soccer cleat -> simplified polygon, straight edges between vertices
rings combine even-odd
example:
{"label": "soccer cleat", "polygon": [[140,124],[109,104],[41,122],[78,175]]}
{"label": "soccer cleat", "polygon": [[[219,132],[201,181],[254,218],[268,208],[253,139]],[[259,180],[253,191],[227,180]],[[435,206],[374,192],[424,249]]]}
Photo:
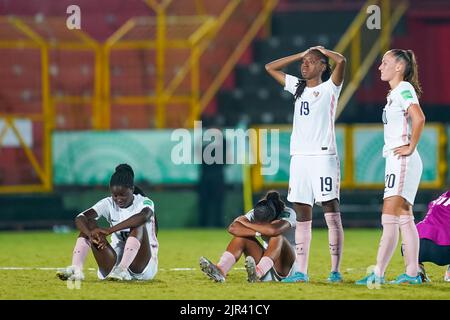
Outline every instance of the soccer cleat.
{"label": "soccer cleat", "polygon": [[256,264],[254,258],[251,256],[247,256],[245,260],[245,266],[247,273],[248,276],[247,279],[248,282],[258,282],[259,280],[256,270]]}
{"label": "soccer cleat", "polygon": [[418,274],[420,276],[423,283],[430,283],[431,281],[428,276],[423,265],[419,265],[419,269]]}
{"label": "soccer cleat", "polygon": [[340,272],[332,271],[327,279],[328,282],[332,283],[336,283],[341,282],[343,281],[342,276]]}
{"label": "soccer cleat", "polygon": [[281,280],[282,282],[287,283],[301,282],[305,282],[305,283],[309,281],[309,278],[307,274],[300,272],[296,272],[291,276],[287,277]]}
{"label": "soccer cleat", "polygon": [[355,282],[356,285],[363,285],[380,284],[385,284],[385,280],[384,277],[382,277],[376,276],[374,272],[371,273],[365,277]]}
{"label": "soccer cleat", "polygon": [[216,282],[223,282],[225,281],[225,277],[218,267],[206,258],[204,257],[200,257],[199,264],[200,264],[200,268],[202,271],[204,273],[210,278]]}
{"label": "soccer cleat", "polygon": [[84,275],[82,271],[74,266],[70,266],[65,268],[61,268],[57,270],[56,275],[60,280],[67,281],[65,280],[83,281],[84,279]]}
{"label": "soccer cleat", "polygon": [[390,282],[390,284],[422,284],[422,279],[419,274],[415,277],[411,277],[405,273],[400,275],[396,278],[396,280]]}
{"label": "soccer cleat", "polygon": [[444,281],[446,282],[450,282],[450,266],[449,266],[444,276]]}
{"label": "soccer cleat", "polygon": [[124,269],[119,266],[115,266],[108,276],[107,275],[106,280],[115,281],[129,281],[133,279],[127,269]]}

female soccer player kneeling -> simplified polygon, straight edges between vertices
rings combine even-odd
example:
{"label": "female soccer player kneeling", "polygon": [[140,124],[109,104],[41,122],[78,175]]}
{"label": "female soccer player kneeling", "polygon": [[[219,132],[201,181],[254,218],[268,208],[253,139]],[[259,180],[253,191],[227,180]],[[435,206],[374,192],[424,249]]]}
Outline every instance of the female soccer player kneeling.
{"label": "female soccer player kneeling", "polygon": [[[238,261],[243,253],[246,257],[245,265],[249,282],[266,281],[279,281],[296,272],[297,268],[295,261],[295,238],[296,216],[295,211],[285,206],[278,192],[272,190],[245,215],[240,216],[234,220],[228,228],[228,232],[234,236],[217,264],[214,264],[204,257],[200,257],[200,268],[210,278],[218,282],[223,282],[234,264]],[[259,236],[262,240],[262,244],[257,240]]]}
{"label": "female soccer player kneeling", "polygon": [[[98,266],[98,278],[110,280],[150,280],[156,276],[158,264],[158,242],[156,237],[157,227],[153,201],[146,197],[140,189],[134,186],[134,173],[131,167],[125,163],[117,166],[110,180],[111,197],[103,198],[91,208],[76,216],[75,223],[80,232],[74,249],[71,266],[58,270],[57,275],[61,280],[84,280],[83,267],[87,254],[91,248]],[[96,221],[101,217],[105,217],[111,227],[105,229],[98,227]],[[111,234],[112,244],[107,241],[106,236]]]}
{"label": "female soccer player kneeling", "polygon": [[426,262],[431,262],[440,266],[449,265],[444,276],[444,281],[450,282],[450,190],[443,194],[437,199],[431,202],[428,207],[428,211],[426,217],[416,225],[420,239],[419,262],[419,274],[422,278],[422,282],[430,282],[425,270],[423,263]]}

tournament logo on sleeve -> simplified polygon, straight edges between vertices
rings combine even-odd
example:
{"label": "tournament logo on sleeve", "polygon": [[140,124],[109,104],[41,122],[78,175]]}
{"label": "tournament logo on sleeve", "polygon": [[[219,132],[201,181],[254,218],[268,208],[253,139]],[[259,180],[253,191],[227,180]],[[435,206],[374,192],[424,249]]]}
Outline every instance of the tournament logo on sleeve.
{"label": "tournament logo on sleeve", "polygon": [[412,99],[413,98],[412,94],[410,90],[405,90],[401,92],[402,97],[406,100],[408,99]]}
{"label": "tournament logo on sleeve", "polygon": [[146,205],[153,206],[153,201],[147,198],[147,199],[144,200],[143,204]]}

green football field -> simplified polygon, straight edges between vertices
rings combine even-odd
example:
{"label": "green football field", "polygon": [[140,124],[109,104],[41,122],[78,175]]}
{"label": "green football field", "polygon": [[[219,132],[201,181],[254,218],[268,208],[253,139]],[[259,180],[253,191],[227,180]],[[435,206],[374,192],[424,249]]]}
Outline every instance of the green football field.
{"label": "green football field", "polygon": [[[376,289],[353,285],[354,281],[365,275],[367,267],[374,263],[381,230],[346,230],[344,256],[342,267],[345,283],[329,285],[326,281],[330,265],[326,230],[314,230],[311,251],[309,271],[311,282],[306,284],[262,283],[247,283],[242,258],[230,273],[225,283],[214,283],[202,274],[198,266],[198,259],[202,254],[216,262],[231,237],[223,230],[161,230],[158,237],[160,242],[159,261],[159,271],[154,281],[119,283],[98,280],[95,272],[96,265],[91,253],[88,258],[85,271],[86,279],[78,290],[55,277],[55,268],[69,266],[76,233],[58,234],[50,232],[0,232],[0,277],[2,281],[0,288],[0,299],[187,299],[191,300],[202,299],[274,299],[279,300],[296,299],[300,300],[307,299],[450,299],[450,284],[443,281],[445,268],[426,264],[432,283],[416,286],[406,285],[402,286],[386,285]],[[403,271],[403,261],[398,248],[387,272],[387,279],[390,280]]]}

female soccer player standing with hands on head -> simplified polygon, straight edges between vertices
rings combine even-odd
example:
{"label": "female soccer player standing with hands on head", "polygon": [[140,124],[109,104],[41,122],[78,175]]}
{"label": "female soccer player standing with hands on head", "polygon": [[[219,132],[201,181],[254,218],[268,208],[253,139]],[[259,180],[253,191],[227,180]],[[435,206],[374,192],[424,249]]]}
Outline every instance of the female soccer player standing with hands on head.
{"label": "female soccer player standing with hands on head", "polygon": [[414,221],[412,209],[422,174],[422,161],[416,148],[425,124],[425,117],[419,104],[418,97],[422,92],[418,77],[417,63],[413,50],[392,49],[384,54],[380,68],[381,80],[389,83],[390,91],[387,97],[387,103],[383,110],[384,136],[385,143],[382,156],[386,158],[384,199],[381,219],[383,227],[383,232],[377,254],[377,263],[373,272],[355,283],[363,285],[374,282],[383,284],[385,271],[397,246],[400,232],[402,237],[402,245],[406,269],[406,273],[400,275],[393,283],[399,284],[401,283],[418,284],[422,283],[421,278],[418,273],[419,237]]}
{"label": "female soccer player standing with hands on head", "polygon": [[[329,231],[329,241],[331,257],[331,271],[328,281],[333,282],[342,282],[340,267],[344,236],[339,207],[339,192],[340,176],[339,159],[337,153],[334,122],[338,99],[344,78],[346,59],[339,53],[328,50],[321,46],[317,46],[300,53],[276,60],[266,65],[267,72],[289,92],[294,95],[295,106],[290,146],[291,155],[288,200],[293,203],[297,221],[295,234],[296,250],[296,260],[299,270],[293,275],[283,280],[283,282],[307,282],[309,278],[307,272],[312,230],[312,208],[315,202],[322,206]],[[293,62],[300,62],[300,78],[285,73],[280,70]],[[336,63],[333,73],[329,64],[329,58]]]}

